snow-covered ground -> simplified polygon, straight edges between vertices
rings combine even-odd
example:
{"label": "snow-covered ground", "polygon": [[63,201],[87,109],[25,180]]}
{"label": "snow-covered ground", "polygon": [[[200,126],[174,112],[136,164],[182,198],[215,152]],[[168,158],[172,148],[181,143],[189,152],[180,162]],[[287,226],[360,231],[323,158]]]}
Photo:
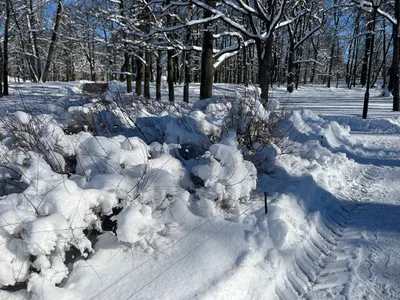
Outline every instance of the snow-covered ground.
{"label": "snow-covered ground", "polygon": [[[45,85],[25,84],[11,86],[13,95],[2,102],[1,155],[2,197],[0,201],[0,288],[0,299],[360,299],[400,299],[400,118],[400,114],[391,112],[391,98],[378,98],[379,91],[372,90],[369,120],[361,120],[363,95],[360,89],[353,90],[306,86],[288,96],[282,88],[276,88],[272,93],[285,109],[294,109],[277,125],[288,138],[283,142],[275,139],[276,146],[257,145],[256,155],[246,155],[239,132],[236,136],[227,129],[249,121],[248,115],[226,125],[227,117],[237,117],[236,102],[254,95],[254,89],[231,85],[216,84],[216,101],[199,101],[192,109],[190,105],[149,104],[144,101],[128,104],[120,99],[115,85],[107,97],[119,105],[108,105],[114,115],[107,114],[97,100],[80,94],[80,83],[50,83]],[[271,112],[280,113],[276,101],[267,112],[255,102],[251,102],[258,120],[273,120]],[[6,291],[11,285],[28,280],[28,287],[15,292]],[[191,87],[191,102],[198,97],[198,84]],[[70,157],[76,157],[76,170],[70,174]],[[71,244],[76,250],[72,255],[84,256],[77,260],[71,258]],[[182,87],[177,87],[177,99],[181,99]],[[268,214],[263,206],[267,192]],[[127,138],[116,134],[120,131],[133,137]],[[94,138],[90,131],[104,136]],[[112,228],[105,230],[104,221]],[[114,215],[109,221],[104,215]]]}

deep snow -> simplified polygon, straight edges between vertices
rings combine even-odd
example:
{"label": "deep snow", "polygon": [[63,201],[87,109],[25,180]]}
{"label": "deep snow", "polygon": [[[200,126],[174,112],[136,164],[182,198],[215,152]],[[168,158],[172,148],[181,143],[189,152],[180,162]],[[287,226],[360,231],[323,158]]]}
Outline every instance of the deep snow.
{"label": "deep snow", "polygon": [[[118,126],[142,124],[138,137],[150,139],[148,145],[139,139],[112,135],[106,127],[96,128],[107,137],[94,138],[88,133],[81,132],[71,136],[59,130],[60,126],[76,128],[69,123],[72,115],[85,122],[95,104],[86,105],[78,84],[53,83],[40,86],[28,84],[12,87],[18,102],[42,108],[36,112],[53,114],[53,118],[43,118],[38,122],[30,122],[31,117],[20,112],[14,115],[21,125],[37,126],[41,143],[37,148],[43,153],[50,153],[48,161],[9,148],[15,144],[3,139],[2,157],[9,163],[2,171],[2,178],[14,180],[22,173],[21,188],[5,188],[0,204],[2,234],[0,265],[0,284],[5,285],[29,278],[28,293],[24,290],[17,292],[0,291],[0,299],[315,299],[400,299],[400,226],[398,220],[400,212],[400,116],[390,111],[390,98],[376,98],[380,91],[372,91],[370,119],[363,121],[360,117],[363,97],[360,90],[330,89],[320,86],[304,87],[289,96],[278,87],[273,94],[285,108],[310,108],[321,116],[309,111],[293,111],[281,126],[291,141],[283,152],[270,150],[263,157],[271,163],[256,165],[268,174],[259,174],[256,186],[254,165],[243,158],[237,143],[238,136],[223,129],[223,117],[230,108],[224,98],[239,98],[249,91],[230,85],[216,85],[216,95],[221,101],[200,103],[193,112],[189,106],[171,107],[165,104],[148,107],[135,104],[131,110],[145,119],[118,119]],[[93,250],[82,229],[100,226],[95,213],[109,213],[119,200],[124,203],[122,212],[113,218],[119,225],[115,235],[110,231],[100,234]],[[63,253],[67,244],[72,244],[88,256],[88,260],[81,260],[65,267]],[[77,172],[68,178],[53,171],[69,169],[63,158],[76,153],[78,163]],[[197,159],[177,160],[179,156],[191,155],[205,145],[208,151]],[[36,256],[33,266],[42,272],[29,274],[30,255]],[[188,172],[201,179],[202,187],[194,186]],[[264,191],[269,193],[268,214],[264,215]],[[4,118],[8,118],[14,108],[11,96],[6,102],[9,106]],[[214,144],[213,136],[223,133],[228,137]],[[269,113],[257,108],[259,118],[269,118]],[[192,117],[172,118],[166,114],[178,115],[182,111]],[[31,204],[36,205],[44,217],[37,218]],[[191,92],[192,100],[196,98],[198,86],[194,85]],[[190,148],[179,149],[178,144],[190,144]],[[159,131],[164,133],[162,141],[158,135]],[[3,136],[9,127],[3,126]],[[198,132],[206,132],[207,139]]]}

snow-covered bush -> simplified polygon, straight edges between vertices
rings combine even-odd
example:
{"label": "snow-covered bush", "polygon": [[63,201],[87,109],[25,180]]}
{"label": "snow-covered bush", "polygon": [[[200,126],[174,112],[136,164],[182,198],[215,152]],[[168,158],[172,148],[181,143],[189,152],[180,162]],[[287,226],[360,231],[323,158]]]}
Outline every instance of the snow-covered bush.
{"label": "snow-covered bush", "polygon": [[[60,122],[47,115],[32,115],[25,112],[17,112],[12,116],[16,121],[13,129],[4,127],[3,139],[0,145],[0,176],[3,183],[14,186],[14,189],[3,189],[4,196],[0,201],[0,254],[0,286],[12,286],[20,282],[26,283],[33,296],[39,298],[41,287],[55,293],[55,287],[65,279],[73,266],[72,253],[83,259],[93,252],[97,236],[107,229],[123,247],[151,252],[160,240],[171,238],[168,234],[171,228],[178,228],[189,212],[208,217],[228,214],[238,216],[244,203],[251,200],[257,184],[257,173],[265,170],[281,151],[279,142],[282,138],[279,124],[286,114],[275,100],[267,110],[256,98],[236,99],[211,99],[199,101],[191,111],[186,104],[155,103],[143,100],[128,104],[128,97],[121,96],[125,102],[123,108],[109,95],[105,99],[69,108],[66,122]],[[68,167],[69,158],[75,161],[73,167]],[[113,97],[124,94],[116,90]],[[332,132],[339,130],[333,125]]]}
{"label": "snow-covered bush", "polygon": [[102,232],[101,223],[105,216],[112,216],[115,212],[114,208],[121,208],[112,220],[116,222],[116,234],[119,241],[132,246],[139,246],[148,250],[155,235],[165,230],[165,224],[179,223],[187,211],[190,194],[186,189],[192,189],[188,173],[180,161],[169,154],[170,148],[166,145],[152,145],[152,157],[147,145],[138,138],[127,138],[120,136],[112,138],[94,137],[88,133],[82,133],[71,138],[76,153],[78,164],[77,173],[69,177],[55,172],[42,155],[30,151],[28,156],[18,168],[23,175],[18,179],[28,186],[23,192],[8,195],[0,201],[0,225],[2,229],[0,233],[0,253],[7,253],[0,260],[0,267],[4,276],[0,276],[0,286],[6,286],[36,278],[31,272],[36,272],[50,284],[59,284],[68,274],[66,257],[69,250],[75,249],[84,257],[93,250],[92,241],[88,239],[88,233],[93,230]]}
{"label": "snow-covered bush", "polygon": [[247,201],[250,199],[252,190],[256,189],[257,172],[254,166],[251,162],[244,160],[242,154],[238,149],[238,145],[235,133],[231,131],[228,136],[218,144],[212,145],[209,149],[190,170],[194,175],[200,177],[204,183],[203,186],[196,189],[196,194],[202,214],[206,216],[213,216],[215,213],[215,208],[211,205],[210,201],[215,202],[220,208],[229,209],[235,208],[240,201]]}
{"label": "snow-covered bush", "polygon": [[[224,137],[232,130],[236,132],[238,145],[245,159],[251,161],[255,166],[259,173],[264,172],[273,162],[278,154],[288,149],[289,145],[282,132],[279,125],[281,121],[285,119],[288,112],[280,107],[279,102],[273,99],[265,106],[258,100],[257,93],[243,97],[239,95],[235,98],[231,99],[207,99],[198,101],[192,108],[200,110],[200,113],[204,112],[204,119],[209,123],[220,128],[220,132],[219,136]],[[198,112],[194,111],[191,115]]]}
{"label": "snow-covered bush", "polygon": [[72,133],[78,133],[82,131],[87,131],[92,132],[96,135],[104,135],[117,134],[129,130],[134,127],[133,123],[123,110],[122,110],[114,103],[92,102],[94,103],[88,103],[82,106],[72,106],[68,108],[68,112],[69,116],[67,124],[67,130]]}
{"label": "snow-covered bush", "polygon": [[279,109],[279,102],[275,100],[270,100],[266,108],[256,97],[248,97],[246,98],[239,98],[232,106],[226,118],[225,127],[225,131],[236,130],[239,143],[248,151],[253,153],[263,146],[268,145],[277,144],[282,139],[282,135],[278,127],[279,122],[284,118],[287,112],[285,110]]}
{"label": "snow-covered bush", "polygon": [[98,204],[98,199],[95,194],[90,191],[85,191],[78,187],[76,183],[70,180],[64,175],[55,173],[47,162],[39,155],[33,152],[29,152],[30,158],[20,169],[23,174],[20,180],[26,183],[28,187],[21,193],[10,194],[1,200],[0,207],[2,229],[0,236],[4,241],[0,247],[0,253],[9,252],[8,258],[2,264],[2,271],[10,275],[8,281],[0,280],[0,285],[12,285],[18,282],[26,281],[33,269],[38,271],[42,276],[47,277],[56,284],[68,275],[68,270],[64,264],[66,252],[72,247],[77,248],[83,254],[92,251],[91,243],[84,234],[84,230],[95,225],[97,218],[93,210]]}
{"label": "snow-covered bush", "polygon": [[18,147],[20,149],[26,152],[33,151],[41,154],[44,158],[54,170],[61,173],[66,171],[66,165],[65,158],[74,155],[74,150],[68,136],[65,135],[63,130],[57,122],[49,115],[32,115],[26,112],[21,111],[17,111],[6,118],[2,120],[2,134],[7,147],[11,150]]}

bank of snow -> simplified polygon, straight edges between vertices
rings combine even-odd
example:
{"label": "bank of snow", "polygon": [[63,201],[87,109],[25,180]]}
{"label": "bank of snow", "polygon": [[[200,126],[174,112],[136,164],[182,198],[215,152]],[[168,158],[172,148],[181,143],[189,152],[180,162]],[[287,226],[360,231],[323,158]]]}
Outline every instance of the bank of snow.
{"label": "bank of snow", "polygon": [[[279,135],[264,144],[259,140],[249,145],[243,133],[255,119],[260,124],[268,124],[279,111],[279,104],[275,101],[267,111],[255,98],[246,99],[253,110],[241,105],[241,99],[214,98],[197,102],[192,108],[188,105],[148,104],[144,101],[123,107],[112,103],[93,102],[67,108],[62,116],[16,112],[8,117],[17,121],[12,132],[4,130],[0,147],[2,188],[0,230],[0,285],[4,288],[26,281],[28,294],[23,290],[17,293],[0,292],[1,297],[43,299],[216,299],[225,297],[231,299],[273,299],[291,263],[288,258],[293,257],[306,236],[327,216],[327,212],[340,209],[342,200],[348,200],[352,192],[347,188],[356,178],[360,165],[347,157],[362,144],[350,134],[351,128],[304,110],[283,113],[277,124]],[[114,86],[107,101],[115,101],[117,93]],[[268,214],[264,215],[264,199],[268,195]]]}

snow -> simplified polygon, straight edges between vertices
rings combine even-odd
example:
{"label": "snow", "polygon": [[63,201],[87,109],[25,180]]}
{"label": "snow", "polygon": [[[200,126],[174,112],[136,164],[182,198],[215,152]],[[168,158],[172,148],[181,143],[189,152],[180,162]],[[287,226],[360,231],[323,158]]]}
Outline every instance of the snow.
{"label": "snow", "polygon": [[[400,278],[398,274],[400,239],[399,216],[400,170],[400,115],[391,111],[391,97],[378,97],[381,92],[372,88],[369,120],[360,119],[363,98],[361,89],[328,88],[316,85],[303,87],[288,95],[282,86],[274,88],[269,106],[265,109],[257,99],[258,90],[235,85],[215,84],[215,98],[194,102],[198,94],[198,84],[191,85],[191,104],[147,101],[140,98],[132,104],[125,97],[122,84],[112,83],[105,99],[84,98],[79,83],[11,84],[12,95],[4,101],[11,105],[2,111],[0,224],[0,288],[25,282],[27,286],[16,292],[0,290],[0,299],[359,299],[397,299],[400,292]],[[254,127],[259,131],[277,115],[281,117],[276,124],[279,135],[267,140],[263,136],[246,144],[244,131]],[[18,104],[18,94],[26,95],[23,110]],[[6,124],[11,117],[14,121],[14,131]],[[177,85],[177,98],[181,97],[182,87]],[[269,211],[265,216],[264,200]]]}
{"label": "snow", "polygon": [[159,228],[159,227],[155,219],[152,218],[152,212],[150,207],[145,205],[141,206],[136,204],[132,204],[113,219],[118,222],[118,227],[116,233],[119,240],[127,243],[134,244],[138,242],[146,242],[148,238],[148,240],[152,241],[152,237]]}

